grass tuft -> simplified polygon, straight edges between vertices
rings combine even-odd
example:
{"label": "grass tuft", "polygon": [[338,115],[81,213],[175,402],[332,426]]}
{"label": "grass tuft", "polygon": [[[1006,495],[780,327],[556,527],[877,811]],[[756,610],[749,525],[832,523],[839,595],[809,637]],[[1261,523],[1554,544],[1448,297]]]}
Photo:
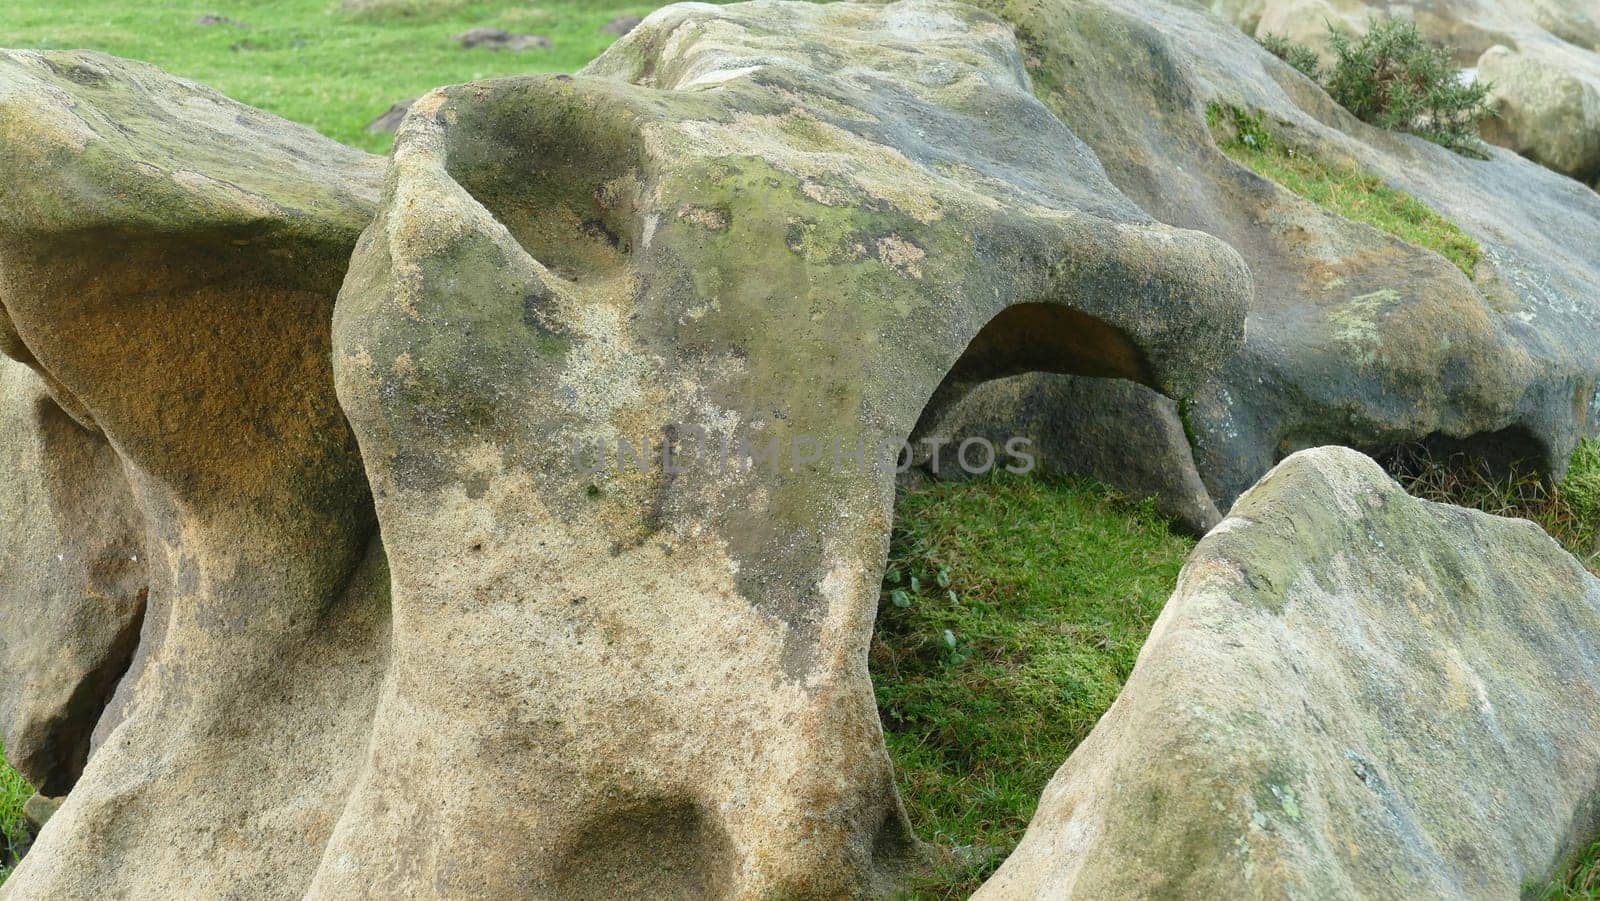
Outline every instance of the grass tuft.
{"label": "grass tuft", "polygon": [[1470,277],[1483,252],[1476,241],[1410,195],[1387,186],[1382,180],[1348,165],[1329,165],[1279,140],[1269,132],[1260,113],[1252,113],[1236,107],[1211,104],[1207,117],[1220,149],[1233,160],[1290,191],[1352,221],[1368,224],[1413,245],[1437,252]]}
{"label": "grass tuft", "polygon": [[1089,483],[1002,477],[990,480],[934,484],[901,492],[871,662],[881,716],[903,797],[919,835],[945,851],[939,870],[915,889],[916,898],[966,897],[1006,858],[1026,829],[1045,784],[1117,696],[1193,542],[1173,534],[1149,505],[1132,505]]}
{"label": "grass tuft", "polygon": [[1600,841],[1596,841],[1572,867],[1565,879],[1554,882],[1538,895],[1541,901],[1600,901]]}
{"label": "grass tuft", "polygon": [[27,839],[23,810],[24,806],[33,793],[33,789],[5,762],[3,748],[0,748],[0,885],[4,884],[10,873],[9,864]]}
{"label": "grass tuft", "polygon": [[1495,463],[1467,452],[1439,453],[1422,444],[1406,445],[1388,450],[1376,458],[1410,494],[1420,498],[1476,509],[1496,515],[1528,519],[1541,527],[1593,571],[1600,562],[1600,441],[1582,441],[1570,459],[1568,473],[1560,483],[1552,483],[1528,463]]}

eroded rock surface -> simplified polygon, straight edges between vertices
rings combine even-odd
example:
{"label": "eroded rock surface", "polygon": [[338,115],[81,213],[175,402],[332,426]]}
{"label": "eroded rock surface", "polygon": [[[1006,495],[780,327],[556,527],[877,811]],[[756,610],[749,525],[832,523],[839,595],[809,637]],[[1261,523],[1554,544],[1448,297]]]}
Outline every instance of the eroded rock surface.
{"label": "eroded rock surface", "polygon": [[[338,393],[359,438],[394,573],[395,664],[379,705],[370,755],[310,892],[346,898],[379,886],[398,895],[835,897],[885,893],[917,851],[894,790],[865,664],[893,505],[893,452],[942,382],[946,399],[982,379],[1036,368],[1129,378],[1181,395],[1235,348],[1249,281],[1237,255],[1215,239],[1155,224],[1110,184],[1090,152],[1031,95],[1010,26],[969,7],[928,1],[885,6],[778,4],[670,7],[652,16],[577,77],[511,79],[440,90],[418,101],[401,129],[381,210],[356,251],[334,320]],[[676,463],[618,466],[620,441],[675,449]],[[604,443],[603,466],[573,455]]]}
{"label": "eroded rock surface", "polygon": [[63,795],[75,783],[87,759],[93,727],[132,657],[144,611],[147,587],[143,524],[117,456],[105,439],[72,419],[58,406],[37,374],[21,363],[0,357],[0,529],[0,733],[8,760],[38,790],[49,796]]}
{"label": "eroded rock surface", "polygon": [[[987,4],[1013,21],[1024,39],[1035,90],[1099,157],[1111,182],[1162,222],[1212,233],[1240,251],[1250,265],[1256,288],[1244,349],[1182,407],[1196,473],[1222,508],[1280,459],[1297,449],[1329,443],[1375,449],[1437,436],[1508,443],[1558,476],[1578,438],[1594,432],[1600,332],[1600,194],[1498,148],[1487,161],[1469,159],[1415,138],[1368,127],[1335,105],[1320,89],[1237,30],[1204,11],[1165,1],[996,0]],[[1469,277],[1441,256],[1335,214],[1247,170],[1219,151],[1205,121],[1210,103],[1258,111],[1280,141],[1331,166],[1352,165],[1415,197],[1479,242],[1484,254]],[[1148,396],[1146,418],[1156,424],[1171,413],[1155,395]]]}
{"label": "eroded rock surface", "polygon": [[[358,232],[371,218],[383,162],[149,67],[96,54],[6,51],[0,62],[0,349],[40,374],[32,385],[8,365],[9,415],[32,421],[39,437],[5,434],[7,453],[31,440],[59,443],[40,470],[5,477],[6,502],[35,479],[47,495],[28,511],[48,531],[51,515],[77,529],[75,555],[49,546],[49,533],[0,576],[8,661],[28,658],[53,631],[12,631],[18,621],[58,622],[104,597],[105,617],[125,611],[137,574],[121,558],[133,522],[148,596],[138,650],[96,731],[95,749],[75,788],[3,891],[7,899],[295,895],[310,878],[354,772],[385,663],[387,584],[367,486],[352,435],[336,403],[328,351],[332,305]],[[65,576],[52,594],[28,589],[40,554],[56,551]],[[10,681],[0,683],[1,710],[29,702]]]}
{"label": "eroded rock surface", "polygon": [[[380,196],[380,162],[149,68],[89,53],[0,57],[0,339],[22,422],[44,411],[93,457],[79,481],[125,479],[127,520],[89,515],[93,536],[137,528],[149,600],[136,653],[98,726],[84,774],[5,891],[7,899],[117,896],[834,897],[888,893],[920,852],[896,796],[866,669],[901,440],[939,422],[1051,434],[1075,464],[1141,455],[1128,483],[1162,493],[1170,513],[1202,523],[1286,452],[1325,440],[1372,445],[1430,435],[1519,434],[1554,462],[1589,428],[1596,381],[1594,294],[1600,199],[1505,151],[1482,163],[1353,122],[1313,86],[1212,16],[1159,2],[993,1],[1002,18],[951,2],[689,5],[658,11],[580,75],[499,80],[434,91],[410,108]],[[1210,101],[1261,110],[1294,146],[1376,172],[1462,225],[1486,250],[1471,278],[1438,256],[1336,217],[1242,170],[1217,151],[1204,121]],[[1564,835],[1546,819],[1501,827],[1474,813],[1466,821],[1499,857],[1482,866],[1489,882],[1547,871]],[[1403,588],[1422,600],[1495,581],[1417,535],[1400,546],[1442,573]],[[1271,560],[1317,559],[1342,547],[1314,530],[1252,572],[1281,588]],[[1440,840],[1439,863],[1404,871],[1426,889],[1468,871],[1457,844]],[[8,592],[4,614],[49,618],[75,600],[68,580],[58,600]],[[1463,698],[1536,699],[1484,677]],[[1515,751],[1531,731],[1516,710],[1498,719]],[[1579,776],[1516,804],[1575,798]],[[1317,521],[1353,543],[1350,508]],[[1006,878],[1046,869],[1027,844]],[[1311,799],[1296,770],[1272,784]],[[1575,806],[1558,828],[1590,825]],[[0,684],[0,714],[21,696]],[[1431,510],[1392,498],[1383,511]]]}
{"label": "eroded rock surface", "polygon": [[1141,897],[1516,897],[1529,885],[1542,885],[1600,826],[1593,800],[1600,791],[1600,582],[1533,524],[1410,498],[1368,458],[1344,448],[1322,448],[1292,455],[1241,498],[1221,525],[1197,546],[1118,700],[1051,782],[1019,848],[977,895],[979,899]]}

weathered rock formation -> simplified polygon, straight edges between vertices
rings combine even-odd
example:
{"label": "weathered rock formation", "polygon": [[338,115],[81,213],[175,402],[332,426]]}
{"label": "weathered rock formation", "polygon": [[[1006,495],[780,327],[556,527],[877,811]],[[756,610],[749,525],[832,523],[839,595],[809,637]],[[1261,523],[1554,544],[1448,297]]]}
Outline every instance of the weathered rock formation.
{"label": "weathered rock formation", "polygon": [[[1090,476],[1134,498],[1153,500],[1156,510],[1190,533],[1202,535],[1222,518],[1198,474],[1177,404],[1170,398],[1138,383],[1117,379],[1030,373],[984,383],[923,424],[919,438],[967,441],[979,436],[997,448],[1020,435],[1028,440],[1038,473],[1055,476]],[[942,478],[960,478],[966,473],[957,465],[933,473]]]}
{"label": "weathered rock formation", "polygon": [[[1600,198],[1507,152],[1481,163],[1354,123],[1310,84],[1212,16],[1158,2],[994,1],[1008,19],[942,0],[881,4],[677,6],[655,13],[578,76],[507,79],[436,90],[411,106],[380,190],[382,162],[138,64],[92,54],[5,52],[0,67],[0,351],[0,511],[36,514],[0,537],[0,727],[15,761],[67,798],[3,893],[9,900],[126,896],[833,897],[884,894],[920,855],[895,791],[866,668],[902,441],[955,422],[998,435],[1025,427],[1071,455],[1055,468],[1124,466],[1122,485],[1156,491],[1174,514],[1202,523],[1287,451],[1328,440],[1371,445],[1429,435],[1514,434],[1555,460],[1589,427],[1597,373],[1594,294]],[[1216,150],[1204,118],[1210,101],[1263,110],[1295,146],[1374,171],[1463,225],[1486,250],[1471,280],[1440,257],[1340,219],[1240,169]],[[1500,827],[1466,816],[1492,853],[1484,879],[1541,872],[1588,813],[1557,806],[1559,816]],[[1418,604],[1496,582],[1416,533]],[[1284,567],[1347,547],[1311,531],[1255,562],[1256,591],[1288,590]],[[1529,762],[1508,764],[1518,804],[1575,798],[1592,744],[1572,738],[1573,775],[1536,796]],[[1353,543],[1361,513],[1306,492],[1315,521]],[[1545,685],[1485,685],[1490,704],[1542,699]],[[1431,775],[1362,750],[1387,785]],[[1537,726],[1495,708],[1514,751]],[[1387,574],[1381,553],[1329,579]],[[1452,880],[1469,866],[1451,858],[1417,878]],[[1402,526],[1435,509],[1389,498]],[[1467,517],[1469,536],[1493,546],[1503,530]],[[38,643],[68,636],[72,652],[46,660]],[[1007,875],[1043,870],[1029,844]],[[1512,560],[1494,577],[1516,589],[1526,571]],[[1505,547],[1547,553],[1523,528]],[[1355,695],[1334,713],[1350,721],[1371,699]]]}
{"label": "weathered rock formation", "polygon": [[1414,22],[1425,38],[1454,48],[1458,64],[1476,69],[1476,76],[1494,83],[1489,102],[1496,115],[1485,122],[1484,137],[1592,185],[1600,178],[1600,4],[1562,0],[1425,0],[1419,3],[1394,0],[1209,0],[1211,8],[1254,35],[1278,34],[1326,53],[1329,24],[1351,33],[1364,33],[1371,18],[1401,17]]}
{"label": "weathered rock formation", "polygon": [[[358,231],[371,219],[382,162],[146,66],[88,53],[6,52],[0,66],[0,346],[40,377],[6,367],[5,454],[26,466],[6,472],[0,505],[31,504],[22,521],[5,520],[8,551],[0,577],[5,667],[26,666],[30,679],[0,688],[8,753],[50,770],[50,793],[78,767],[91,726],[96,749],[69,797],[4,890],[8,898],[205,897],[300,890],[314,870],[363,747],[384,662],[387,589],[367,484],[352,436],[335,401],[328,349],[333,300]],[[129,671],[97,724],[100,702],[147,584],[143,628]],[[39,661],[73,630],[71,659]],[[41,733],[52,709],[65,719]]]}
{"label": "weathered rock formation", "polygon": [[[889,6],[687,6],[657,13],[580,76],[505,80],[442,90],[417,102],[401,131],[382,199],[344,278],[351,245],[375,208],[378,162],[147,67],[92,54],[6,53],[0,70],[0,284],[5,343],[27,410],[63,417],[100,468],[81,473],[78,492],[121,474],[127,489],[84,511],[44,498],[88,550],[132,527],[148,596],[138,649],[97,727],[88,766],[5,891],[7,899],[162,894],[521,896],[660,895],[829,896],[883,893],[919,853],[896,796],[865,668],[894,491],[893,454],[936,392],[945,404],[981,380],[1036,369],[1129,379],[1181,397],[1237,349],[1251,284],[1240,256],[1215,238],[1158,224],[1110,185],[1094,156],[1031,94],[1009,26],[968,6],[916,1]],[[49,622],[84,613],[84,588],[64,581],[60,599],[7,594],[6,614]],[[621,441],[672,448],[673,464],[617,465]],[[597,467],[573,452],[600,442],[610,458]],[[79,681],[101,650],[63,671]]]}
{"label": "weathered rock formation", "polygon": [[[1152,391],[1143,394],[1145,424],[1132,429],[1124,447],[1179,462],[1191,453],[1195,470],[1174,470],[1166,493],[1181,497],[1196,474],[1222,509],[1280,459],[1297,449],[1331,443],[1372,449],[1438,437],[1499,446],[1506,455],[1527,457],[1559,476],[1578,438],[1594,432],[1600,337],[1600,194],[1501,150],[1486,161],[1468,159],[1413,137],[1375,129],[1355,120],[1308,80],[1215,17],[1173,2],[995,0],[988,4],[1017,23],[1037,93],[1095,152],[1113,183],[1162,222],[1212,233],[1239,250],[1250,264],[1256,287],[1244,349],[1181,407],[1190,447],[1148,448],[1140,440],[1179,433],[1171,404]],[[1207,106],[1214,103],[1258,111],[1281,141],[1328,164],[1355,166],[1412,195],[1478,241],[1484,252],[1470,279],[1443,257],[1341,217],[1243,168],[1218,150],[1206,124]],[[1138,410],[1124,387],[1101,384],[1107,409]],[[1001,416],[997,403],[985,403],[986,415]]]}
{"label": "weathered rock formation", "polygon": [[470,49],[486,49],[496,51],[505,51],[520,52],[532,49],[549,49],[552,45],[550,39],[542,35],[520,34],[513,34],[500,29],[479,26],[454,36],[462,48]]}
{"label": "weathered rock formation", "polygon": [[1548,880],[1600,825],[1600,583],[1534,525],[1410,498],[1368,458],[1344,448],[1296,453],[1239,499],[1224,522],[1197,546],[1118,700],[1054,778],[1020,847],[976,897],[981,899],[1141,897],[1513,897]]}
{"label": "weathered rock formation", "polygon": [[[360,441],[393,571],[396,663],[378,708],[371,751],[311,892],[341,898],[377,884],[399,894],[830,897],[886,892],[916,850],[894,790],[865,664],[894,493],[893,454],[935,392],[1032,368],[1120,376],[1180,394],[1233,349],[1249,283],[1237,256],[1216,240],[1154,224],[1107,182],[1092,155],[1030,94],[1009,26],[966,6],[918,1],[882,7],[791,4],[674,7],[657,13],[576,78],[515,79],[441,90],[418,101],[401,130],[381,210],[356,251],[334,320],[334,363],[341,400]],[[674,464],[619,465],[618,442],[673,448]],[[574,448],[608,448],[600,466],[574,459]]]}
{"label": "weathered rock formation", "polygon": [[87,759],[92,728],[131,659],[144,612],[147,588],[143,525],[116,453],[103,438],[66,415],[37,375],[24,364],[0,357],[0,529],[0,687],[0,738],[11,762],[30,783],[48,795],[64,794],[77,779]]}

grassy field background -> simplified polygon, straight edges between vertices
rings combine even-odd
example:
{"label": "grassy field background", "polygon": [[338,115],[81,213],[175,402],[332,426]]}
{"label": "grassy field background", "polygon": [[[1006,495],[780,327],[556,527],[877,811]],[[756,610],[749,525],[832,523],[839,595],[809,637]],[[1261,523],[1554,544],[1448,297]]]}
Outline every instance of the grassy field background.
{"label": "grassy field background", "polygon": [[[617,14],[645,15],[660,4],[569,0],[267,0],[211,0],[207,2],[136,2],[132,0],[7,0],[0,4],[0,46],[61,49],[86,48],[153,63],[174,74],[205,83],[238,100],[310,126],[339,141],[375,152],[387,152],[393,137],[365,133],[362,128],[396,102],[416,97],[435,87],[497,76],[575,71],[616,40],[600,28]],[[464,49],[451,37],[477,26],[548,36],[553,47],[519,52]],[[201,16],[224,17],[233,23],[200,25]]]}
{"label": "grassy field background", "polygon": [[[926,486],[902,491],[872,658],[874,682],[900,784],[919,834],[947,851],[939,871],[915,890],[918,897],[963,897],[1003,860],[1026,827],[1044,783],[1116,697],[1192,543],[1172,533],[1151,511],[1090,483],[1005,479]],[[281,0],[151,4],[120,0],[8,0],[0,10],[0,46],[90,49],[147,61],[365,150],[385,152],[393,139],[362,130],[391,105],[441,85],[504,75],[575,71],[615,40],[600,27],[618,14],[646,15],[653,4],[540,0]],[[1463,481],[1424,470],[1408,486],[1417,492],[1538,520],[1585,557],[1592,553],[1600,510],[1600,452],[1586,447],[1565,489],[1551,492],[1532,482]],[[1400,204],[1377,208],[1343,211],[1434,247],[1468,269],[1475,249],[1444,226]],[[1232,141],[1230,152],[1309,196],[1343,177],[1286,165],[1266,147]],[[451,37],[474,26],[545,35],[554,46],[520,53],[462,49]],[[31,790],[0,762],[0,842],[20,839],[22,806]],[[1545,897],[1600,899],[1600,873],[1590,857]],[[231,21],[201,26],[203,15]]]}

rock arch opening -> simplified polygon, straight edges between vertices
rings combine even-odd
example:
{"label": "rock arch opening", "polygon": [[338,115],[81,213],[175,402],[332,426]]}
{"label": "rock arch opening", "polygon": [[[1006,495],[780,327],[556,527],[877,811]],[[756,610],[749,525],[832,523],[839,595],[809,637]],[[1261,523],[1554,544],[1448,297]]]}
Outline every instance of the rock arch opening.
{"label": "rock arch opening", "polygon": [[1167,400],[1149,387],[1157,381],[1139,348],[1117,328],[1080,311],[1049,303],[1023,303],[1004,310],[978,331],[930,397],[910,435],[914,464],[897,483],[893,531],[869,662],[880,718],[904,803],[919,838],[938,848],[928,887],[970,893],[1006,858],[1026,827],[1044,785],[1117,695],[1191,545],[1150,508],[1127,504],[1053,466],[1034,471],[1043,478],[969,478],[963,465],[932,467],[929,439],[943,439],[949,456],[969,437],[984,437],[1003,453],[1008,436],[1039,438],[1040,429],[1072,426],[1046,420],[1058,408],[1073,416],[1076,409],[1063,395],[1075,386],[1118,386]]}

